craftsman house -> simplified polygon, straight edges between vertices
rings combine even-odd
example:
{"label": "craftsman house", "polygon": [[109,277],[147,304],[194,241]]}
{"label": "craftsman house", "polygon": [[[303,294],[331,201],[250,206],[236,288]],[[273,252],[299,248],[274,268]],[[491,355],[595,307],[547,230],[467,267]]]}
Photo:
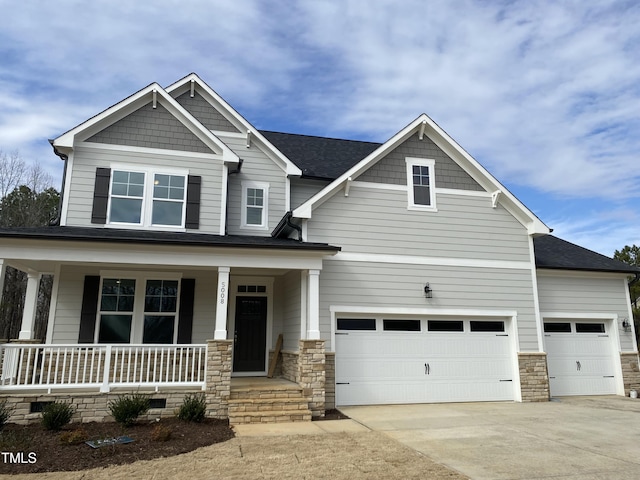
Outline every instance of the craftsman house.
{"label": "craftsman house", "polygon": [[[186,391],[203,390],[211,415],[240,422],[311,419],[336,405],[482,401],[542,401],[553,395],[625,394],[640,382],[627,279],[640,274],[639,270],[549,235],[551,230],[426,115],[421,115],[383,144],[258,131],[194,73],[165,88],[152,84],[50,141],[64,165],[61,217],[58,226],[0,230],[0,256],[3,271],[8,264],[29,274],[20,338],[0,346],[0,394],[21,404],[16,419],[29,420],[29,404],[63,397],[84,406],[77,414],[84,420],[106,416],[105,400],[122,391],[152,391],[159,413],[170,412]],[[55,277],[45,344],[32,342],[38,280],[44,272]]]}

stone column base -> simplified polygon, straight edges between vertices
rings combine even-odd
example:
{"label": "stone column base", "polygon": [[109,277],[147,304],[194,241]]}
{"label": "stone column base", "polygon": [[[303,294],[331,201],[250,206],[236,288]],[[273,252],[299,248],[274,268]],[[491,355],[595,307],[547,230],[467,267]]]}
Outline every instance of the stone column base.
{"label": "stone column base", "polygon": [[233,347],[232,340],[207,340],[207,360],[206,383],[205,390],[207,406],[207,411],[206,415],[211,418],[224,419],[228,419],[228,409],[231,381],[232,357],[232,351]]}
{"label": "stone column base", "polygon": [[624,386],[625,396],[629,396],[631,390],[640,391],[640,374],[638,352],[624,352],[620,354],[621,359],[622,373]]}
{"label": "stone column base", "polygon": [[518,355],[522,402],[536,402],[549,401],[550,397],[549,382],[547,366],[547,354],[543,352],[520,352]]}
{"label": "stone column base", "polygon": [[299,371],[299,384],[304,388],[304,395],[310,398],[309,408],[312,412],[312,417],[323,417],[325,413],[325,385],[326,381],[325,368],[325,342],[322,340],[299,340],[299,347],[298,367]]}

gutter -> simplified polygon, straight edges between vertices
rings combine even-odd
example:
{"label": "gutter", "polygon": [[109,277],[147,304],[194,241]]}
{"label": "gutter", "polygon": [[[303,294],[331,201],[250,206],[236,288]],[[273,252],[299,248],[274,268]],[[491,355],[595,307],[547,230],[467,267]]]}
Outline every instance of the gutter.
{"label": "gutter", "polygon": [[61,188],[59,196],[59,202],[57,215],[55,219],[50,222],[49,226],[59,226],[61,221],[63,199],[65,188],[65,183],[67,170],[68,160],[68,155],[65,154],[59,151],[54,144],[54,140],[50,138],[49,142],[53,148],[54,154],[61,158],[64,162],[63,174],[62,177]]}
{"label": "gutter", "polygon": [[296,224],[291,221],[292,217],[292,211],[288,211],[283,217],[278,224],[271,233],[271,237],[278,238],[280,234],[285,232],[287,228],[294,229],[298,234],[297,239],[298,243],[303,241],[302,234],[302,228]]}

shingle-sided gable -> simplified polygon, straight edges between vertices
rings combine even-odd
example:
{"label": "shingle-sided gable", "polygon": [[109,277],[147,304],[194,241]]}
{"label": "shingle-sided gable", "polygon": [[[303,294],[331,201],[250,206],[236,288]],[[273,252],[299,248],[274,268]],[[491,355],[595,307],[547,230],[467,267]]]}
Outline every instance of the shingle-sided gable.
{"label": "shingle-sided gable", "polygon": [[181,105],[210,130],[239,133],[239,130],[217,110],[202,97],[198,92],[194,92],[192,97],[189,91],[177,96],[176,101]]}
{"label": "shingle-sided gable", "polygon": [[160,104],[154,109],[151,102],[87,139],[86,142],[123,145],[171,150],[187,151],[205,153],[212,153],[210,148],[206,145],[183,124],[179,121],[165,108]]}
{"label": "shingle-sided gable", "polygon": [[425,136],[421,140],[415,135],[408,139],[363,173],[353,180],[372,182],[403,185],[407,184],[406,164],[405,159],[411,157],[431,159],[435,160],[435,185],[440,188],[479,191],[485,191],[478,183],[429,138]]}

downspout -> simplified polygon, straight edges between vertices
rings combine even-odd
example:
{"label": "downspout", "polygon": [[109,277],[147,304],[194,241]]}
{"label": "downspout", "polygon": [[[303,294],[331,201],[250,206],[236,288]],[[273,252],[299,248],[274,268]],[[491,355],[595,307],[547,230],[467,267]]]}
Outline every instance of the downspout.
{"label": "downspout", "polygon": [[302,242],[303,241],[302,234],[302,228],[298,225],[291,222],[292,214],[292,212],[287,212],[286,219],[286,223],[288,227],[292,228],[298,232],[298,236],[297,240],[298,242]]}
{"label": "downspout", "polygon": [[59,203],[57,215],[55,219],[50,222],[49,226],[59,226],[60,224],[62,212],[63,199],[65,188],[66,175],[67,171],[68,159],[68,155],[61,152],[53,145],[53,140],[49,140],[49,142],[52,146],[55,154],[61,158],[64,162],[62,181],[61,185],[61,189],[59,197]]}

